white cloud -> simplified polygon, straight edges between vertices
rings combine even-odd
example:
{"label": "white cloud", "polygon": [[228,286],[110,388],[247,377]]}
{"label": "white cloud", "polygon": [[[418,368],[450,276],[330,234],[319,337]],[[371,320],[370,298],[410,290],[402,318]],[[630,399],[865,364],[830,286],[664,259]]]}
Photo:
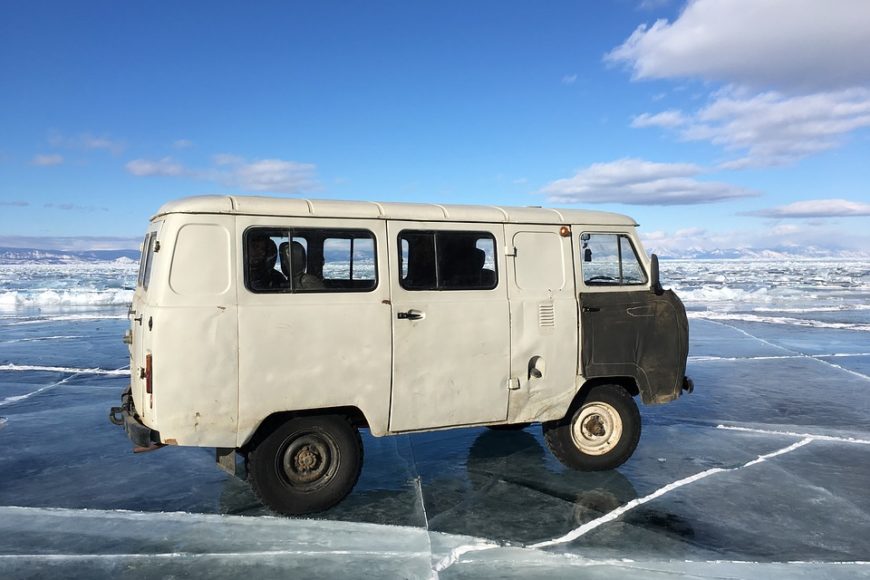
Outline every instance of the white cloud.
{"label": "white cloud", "polygon": [[563,76],[561,80],[562,84],[567,85],[571,85],[575,84],[578,78],[578,74],[567,74]]}
{"label": "white cloud", "polygon": [[193,147],[193,141],[186,139],[179,139],[174,141],[172,145],[174,149],[185,149]]}
{"label": "white cloud", "polygon": [[217,165],[227,165],[242,164],[245,162],[245,158],[232,154],[223,153],[213,156],[213,162]]}
{"label": "white cloud", "polygon": [[72,149],[95,150],[106,150],[114,155],[118,155],[124,151],[126,144],[122,141],[112,139],[106,136],[98,136],[88,133],[83,133],[76,136],[66,136],[56,132],[49,135],[48,141],[51,146]]}
{"label": "white cloud", "polygon": [[557,203],[618,203],[636,205],[678,205],[701,204],[758,195],[753,191],[726,183],[703,181],[693,178],[705,171],[701,166],[685,163],[657,163],[636,159],[623,159],[611,162],[594,164],[577,172],[573,177],[556,180],[542,188],[541,193],[547,194],[549,201]]}
{"label": "white cloud", "polygon": [[129,162],[125,165],[128,172],[137,176],[179,176],[186,173],[184,166],[169,157],[165,157],[158,160],[135,159]]}
{"label": "white cloud", "polygon": [[787,164],[816,153],[840,146],[851,132],[870,126],[870,89],[859,88],[789,97],[775,91],[752,95],[735,88],[728,88],[714,94],[708,104],[696,111],[689,113],[671,110],[656,114],[645,113],[634,118],[632,127],[645,127],[656,126],[677,131],[679,138],[688,141],[708,141],[740,156],[722,164],[722,168],[735,169],[751,166],[766,166]]}
{"label": "white cloud", "polygon": [[137,176],[181,176],[221,183],[225,186],[238,188],[244,191],[295,194],[319,187],[315,178],[315,165],[280,159],[266,159],[250,161],[240,156],[229,154],[219,154],[212,158],[213,167],[206,169],[190,169],[168,156],[158,160],[136,159],[126,163],[127,172]]}
{"label": "white cloud", "polygon": [[82,211],[87,212],[104,211],[108,211],[108,208],[104,207],[88,205],[87,206],[67,202],[63,203],[45,203],[42,207],[47,208],[58,209],[66,211]]}
{"label": "white cloud", "polygon": [[62,164],[64,160],[63,156],[58,154],[38,154],[31,160],[31,164],[38,166],[53,166]]}
{"label": "white cloud", "polygon": [[686,119],[680,111],[676,110],[669,110],[654,114],[644,113],[633,118],[631,126],[635,128],[643,128],[657,126],[657,127],[670,128],[676,127],[686,123]]}
{"label": "white cloud", "polygon": [[314,165],[278,159],[266,159],[249,162],[229,161],[225,159],[221,165],[229,165],[229,171],[222,174],[221,181],[228,185],[238,187],[250,191],[265,191],[277,193],[295,194],[315,187],[314,173],[315,169]]}
{"label": "white cloud", "polygon": [[870,83],[870,43],[866,40],[870,26],[870,3],[865,0],[841,0],[831,3],[814,0],[690,0],[680,15],[672,22],[660,18],[652,26],[642,25],[621,45],[611,51],[605,58],[609,62],[630,65],[635,79],[690,78],[698,77],[708,80],[748,86],[816,91],[858,86]]}
{"label": "white cloud", "polygon": [[870,203],[854,202],[842,199],[823,199],[821,200],[813,200],[801,201],[777,207],[749,212],[744,212],[740,215],[747,215],[771,218],[817,218],[870,216]]}

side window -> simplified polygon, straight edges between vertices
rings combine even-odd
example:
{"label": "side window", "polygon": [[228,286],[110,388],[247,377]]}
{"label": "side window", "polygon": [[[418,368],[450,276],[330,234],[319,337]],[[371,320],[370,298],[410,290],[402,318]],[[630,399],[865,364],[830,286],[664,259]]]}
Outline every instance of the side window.
{"label": "side window", "polygon": [[377,285],[375,240],[373,232],[365,230],[318,228],[275,229],[270,228],[251,228],[245,232],[245,286],[254,293],[351,292],[373,290]]}
{"label": "side window", "polygon": [[290,283],[286,275],[280,270],[278,256],[280,248],[287,248],[290,242],[289,231],[285,229],[253,228],[245,232],[244,241],[245,286],[255,293],[290,292]]}
{"label": "side window", "polygon": [[584,283],[589,286],[608,286],[641,285],[646,284],[647,278],[629,237],[621,234],[591,234],[585,233],[580,236],[581,248],[581,264]]}
{"label": "side window", "polygon": [[484,290],[496,288],[498,282],[495,255],[495,238],[487,232],[435,231],[406,231],[399,233],[400,285],[407,290]]}
{"label": "side window", "polygon": [[137,284],[141,287],[144,286],[144,281],[145,267],[148,255],[150,245],[151,233],[147,233],[145,237],[142,246],[138,276]]}
{"label": "side window", "polygon": [[149,286],[154,251],[154,247],[156,239],[156,233],[151,233],[146,238],[146,246],[143,250],[144,256],[144,267],[142,275],[142,286],[146,291]]}
{"label": "side window", "polygon": [[375,287],[377,278],[375,264],[375,245],[373,236],[368,232],[346,233],[340,237],[332,237],[324,239],[323,248],[323,280],[335,281],[346,286],[364,289],[371,289]]}

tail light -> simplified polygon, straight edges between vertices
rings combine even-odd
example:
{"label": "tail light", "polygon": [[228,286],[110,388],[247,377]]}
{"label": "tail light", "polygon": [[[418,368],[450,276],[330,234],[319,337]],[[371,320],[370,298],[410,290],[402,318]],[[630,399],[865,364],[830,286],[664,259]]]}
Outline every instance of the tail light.
{"label": "tail light", "polygon": [[145,361],[145,368],[144,375],[145,381],[146,393],[152,394],[153,383],[152,382],[152,355],[147,353]]}

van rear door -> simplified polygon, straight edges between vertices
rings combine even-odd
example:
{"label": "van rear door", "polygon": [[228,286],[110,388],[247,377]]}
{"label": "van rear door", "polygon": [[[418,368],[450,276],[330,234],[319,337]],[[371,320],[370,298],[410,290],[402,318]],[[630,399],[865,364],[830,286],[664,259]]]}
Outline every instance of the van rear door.
{"label": "van rear door", "polygon": [[145,331],[144,325],[150,316],[149,293],[154,265],[154,252],[163,223],[162,220],[151,223],[143,242],[137,285],[129,313],[132,341],[130,345],[130,360],[131,384],[134,404],[140,415],[145,415],[150,405],[146,391],[146,383],[144,375],[146,368],[146,357],[151,348],[150,339],[150,334]]}

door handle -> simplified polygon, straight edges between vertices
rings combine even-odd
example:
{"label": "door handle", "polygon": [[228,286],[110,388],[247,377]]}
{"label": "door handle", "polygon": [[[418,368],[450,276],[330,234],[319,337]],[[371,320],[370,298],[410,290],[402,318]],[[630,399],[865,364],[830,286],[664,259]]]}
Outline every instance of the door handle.
{"label": "door handle", "polygon": [[422,311],[414,309],[411,309],[406,312],[397,312],[397,319],[418,320],[425,318],[425,313]]}
{"label": "door handle", "polygon": [[595,307],[585,307],[585,305],[582,309],[583,312],[598,312],[602,309]]}

